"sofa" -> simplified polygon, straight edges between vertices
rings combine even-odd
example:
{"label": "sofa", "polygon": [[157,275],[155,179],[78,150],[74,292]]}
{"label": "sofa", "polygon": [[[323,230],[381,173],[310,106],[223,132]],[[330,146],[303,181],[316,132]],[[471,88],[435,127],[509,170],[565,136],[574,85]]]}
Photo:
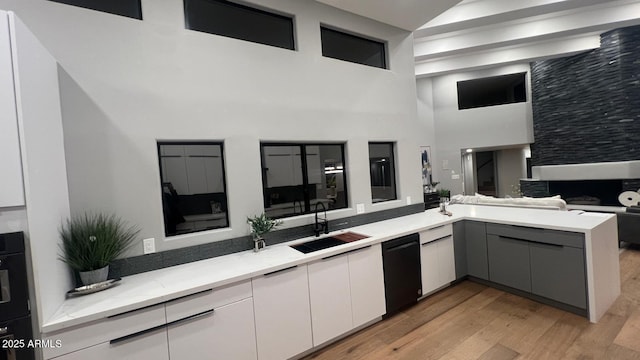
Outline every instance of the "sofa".
{"label": "sofa", "polygon": [[546,209],[566,211],[567,209],[565,201],[558,195],[550,197],[536,198],[528,197],[514,198],[510,197],[502,198],[498,198],[475,193],[475,195],[455,195],[450,198],[450,204],[469,204],[484,205],[501,206],[522,207],[531,208]]}

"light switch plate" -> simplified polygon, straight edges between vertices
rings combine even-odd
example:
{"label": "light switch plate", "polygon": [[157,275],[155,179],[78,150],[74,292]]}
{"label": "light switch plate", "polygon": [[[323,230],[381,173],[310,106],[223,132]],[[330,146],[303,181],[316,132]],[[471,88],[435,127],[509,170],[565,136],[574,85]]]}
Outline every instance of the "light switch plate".
{"label": "light switch plate", "polygon": [[143,250],[144,254],[156,253],[155,252],[155,239],[153,238],[148,238],[143,240]]}
{"label": "light switch plate", "polygon": [[411,198],[412,197],[408,196],[407,195],[406,200],[407,205],[411,205],[412,203]]}
{"label": "light switch plate", "polygon": [[357,214],[363,214],[365,211],[364,204],[357,204],[356,206],[356,210]]}

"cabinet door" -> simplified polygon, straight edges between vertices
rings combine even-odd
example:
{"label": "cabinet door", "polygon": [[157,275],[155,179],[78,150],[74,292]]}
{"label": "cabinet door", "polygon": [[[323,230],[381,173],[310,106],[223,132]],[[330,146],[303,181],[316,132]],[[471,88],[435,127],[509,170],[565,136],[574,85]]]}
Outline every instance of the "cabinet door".
{"label": "cabinet door", "polygon": [[455,262],[452,236],[448,236],[431,242],[421,244],[421,269],[423,294],[427,294],[455,280]]}
{"label": "cabinet door", "polygon": [[311,317],[313,333],[313,345],[317,346],[342,334],[352,329],[352,313],[348,255],[344,254],[319,261],[308,265],[309,279],[309,290],[311,309]]}
{"label": "cabinet door", "polygon": [[14,90],[14,84],[11,55],[8,18],[5,12],[5,16],[0,16],[0,134],[0,169],[2,169],[2,186],[0,186],[0,207],[21,206],[25,204],[24,199],[22,169],[19,140],[18,124],[16,112],[16,100]]}
{"label": "cabinet door", "polygon": [[376,244],[371,246],[348,254],[349,260],[349,272],[351,291],[353,322],[353,327],[358,327],[385,314],[386,306],[385,301],[384,278],[381,245]]}
{"label": "cabinet door", "polygon": [[437,241],[438,262],[439,278],[441,284],[440,286],[448,284],[456,279],[456,262],[454,252],[454,244],[452,235]]}
{"label": "cabinet door", "polygon": [[584,255],[583,249],[565,246],[536,243],[530,243],[532,293],[586,310],[587,303]]}
{"label": "cabinet door", "polygon": [[465,229],[465,223],[468,221],[458,221],[453,224],[453,240],[454,246],[455,268],[455,273],[456,279],[460,279],[467,275],[468,275],[467,264],[467,243]]}
{"label": "cabinet door", "polygon": [[427,243],[421,244],[421,266],[422,288],[422,294],[428,294],[441,286],[440,283],[438,267],[438,258],[437,241],[433,241]]}
{"label": "cabinet door", "polygon": [[531,292],[531,280],[529,254],[529,242],[490,234],[488,234],[487,239],[489,266],[489,280],[497,283],[528,292]]}
{"label": "cabinet door", "polygon": [[312,334],[307,269],[307,265],[301,265],[294,268],[258,277],[252,279],[258,355],[258,360],[277,360],[286,359],[310,349],[312,345]]}
{"label": "cabinet door", "polygon": [[116,359],[123,360],[169,360],[166,329],[163,327],[158,330],[140,335],[124,341],[113,344],[109,342],[107,342],[57,357],[56,360],[112,360]]}
{"label": "cabinet door", "polygon": [[487,280],[489,279],[489,271],[487,254],[487,245],[486,224],[482,222],[469,221],[465,221],[466,252],[467,260],[467,267],[468,275]]}
{"label": "cabinet door", "polygon": [[256,360],[257,356],[252,298],[248,298],[225,306],[216,308],[212,313],[170,326],[168,328],[169,351],[171,359],[190,360],[213,359],[223,359]]}

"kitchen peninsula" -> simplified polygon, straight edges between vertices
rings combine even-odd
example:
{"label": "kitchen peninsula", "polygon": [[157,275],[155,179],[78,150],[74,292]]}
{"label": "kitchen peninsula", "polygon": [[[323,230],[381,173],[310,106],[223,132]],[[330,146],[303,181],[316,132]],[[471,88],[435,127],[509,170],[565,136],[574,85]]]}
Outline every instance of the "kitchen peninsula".
{"label": "kitchen peninsula", "polygon": [[[259,253],[248,251],[126,277],[120,285],[100,293],[66,300],[53,317],[43,324],[44,337],[50,339],[64,339],[62,349],[45,349],[45,358],[49,359],[86,348],[113,343],[114,339],[86,336],[99,329],[108,336],[110,332],[103,329],[116,326],[115,321],[126,321],[137,314],[156,311],[161,315],[147,326],[154,329],[167,325],[170,334],[172,321],[169,309],[189,301],[228,295],[230,305],[246,301],[247,312],[242,321],[248,323],[247,329],[253,329],[252,295],[256,308],[259,283],[273,274],[283,276],[302,271],[307,279],[307,267],[324,259],[340,258],[341,253],[360,254],[355,250],[367,248],[375,263],[380,260],[379,243],[411,233],[426,232],[441,232],[460,222],[486,223],[488,229],[508,227],[512,233],[521,233],[524,240],[531,247],[542,245],[548,241],[543,238],[531,242],[529,231],[539,231],[549,238],[553,234],[572,249],[578,249],[584,260],[586,314],[591,322],[597,322],[620,294],[620,286],[616,223],[615,216],[607,214],[572,212],[491,206],[465,205],[453,205],[448,208],[454,216],[441,215],[436,208],[416,214],[356,227],[346,230],[370,236],[365,239],[303,255],[287,245],[308,241],[308,238],[268,247]],[[282,356],[288,357],[307,352],[334,340],[344,333],[322,342],[313,341]],[[351,328],[356,330],[379,320],[384,311],[377,307],[366,321]],[[128,332],[140,333],[134,329],[118,329],[112,338],[127,338]],[[306,294],[307,313],[313,314],[313,307],[309,310],[308,287],[303,287],[299,293]],[[257,354],[268,350],[261,349],[260,330],[257,325]],[[380,287],[374,287],[370,300],[380,296]],[[564,249],[563,245],[551,244],[551,250]],[[461,259],[457,252],[451,262]],[[160,348],[167,347],[165,336]],[[224,312],[216,310],[214,318]],[[158,308],[164,309],[166,303],[166,316]],[[531,255],[532,264],[538,261]],[[249,354],[247,358],[254,358],[254,354]],[[489,253],[492,245],[489,239]],[[478,255],[467,253],[468,257]]]}

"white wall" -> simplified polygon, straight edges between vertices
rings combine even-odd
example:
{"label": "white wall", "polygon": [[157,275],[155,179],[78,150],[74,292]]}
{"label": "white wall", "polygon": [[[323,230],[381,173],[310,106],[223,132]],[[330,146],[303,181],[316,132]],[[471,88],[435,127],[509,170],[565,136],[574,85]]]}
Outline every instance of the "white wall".
{"label": "white wall", "polygon": [[[59,62],[61,69],[60,81],[69,190],[72,214],[92,209],[112,211],[142,228],[141,237],[156,237],[158,250],[189,246],[248,234],[246,215],[262,212],[262,187],[260,169],[259,142],[275,140],[320,141],[346,141],[350,209],[333,212],[330,217],[355,215],[355,203],[364,203],[367,211],[403,206],[402,201],[371,205],[367,145],[369,141],[397,141],[400,198],[421,199],[420,164],[416,151],[420,136],[416,110],[412,36],[409,32],[384,25],[311,1],[287,0],[256,0],[259,5],[295,15],[298,51],[291,51],[183,29],[182,0],[142,0],[144,22],[43,0],[0,0],[0,8],[14,10],[33,31]],[[231,228],[164,239],[156,140],[224,140]],[[384,70],[321,57],[319,23],[330,25],[388,41],[390,70]],[[286,226],[312,223],[311,215],[287,220]],[[128,255],[143,253],[141,244]]]}
{"label": "white wall", "polygon": [[[461,151],[468,148],[498,148],[533,143],[533,135],[529,67],[528,63],[480,71],[447,75],[431,78],[417,80],[419,104],[425,104],[429,102],[428,94],[430,88],[433,95],[433,121],[435,150],[434,157],[434,178],[441,182],[439,188],[451,189],[452,194],[462,193],[461,156]],[[527,71],[527,102],[463,110],[458,110],[457,101],[457,82],[477,78],[508,74]],[[421,111],[421,121],[428,122],[428,111]],[[458,179],[452,179],[452,175],[460,175]],[[447,167],[443,166],[443,162],[448,162]]]}
{"label": "white wall", "polygon": [[[25,195],[27,228],[25,229],[27,253],[29,256],[35,294],[35,308],[31,310],[40,320],[45,321],[51,317],[65,298],[65,292],[72,287],[71,274],[66,265],[57,259],[59,250],[59,241],[58,231],[63,219],[68,218],[70,212],[64,149],[57,67],[56,61],[20,20],[10,16],[13,64],[19,132]],[[23,221],[22,215],[17,218]]]}

